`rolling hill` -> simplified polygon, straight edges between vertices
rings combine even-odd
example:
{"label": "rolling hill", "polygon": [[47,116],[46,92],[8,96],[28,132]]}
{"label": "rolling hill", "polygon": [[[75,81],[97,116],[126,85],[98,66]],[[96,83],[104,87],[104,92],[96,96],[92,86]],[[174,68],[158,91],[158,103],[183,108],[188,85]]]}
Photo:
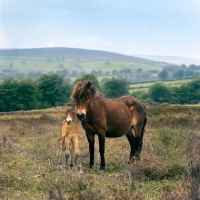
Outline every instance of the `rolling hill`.
{"label": "rolling hill", "polygon": [[[162,70],[162,68],[170,64],[166,62],[155,61],[117,53],[97,50],[80,49],[76,48],[70,48],[58,47],[56,48],[44,48],[22,49],[0,49],[0,80],[6,77],[13,76],[17,78],[20,78],[29,76],[34,78],[38,77],[42,74],[47,73],[58,73],[70,78],[75,78],[87,73],[92,73],[99,77],[99,79],[112,76],[114,70],[120,73],[118,76],[120,78],[124,78],[131,82],[135,82],[136,79],[142,81],[150,79],[151,80],[155,80],[158,72]],[[136,78],[136,71],[140,68],[145,73]],[[129,70],[129,73],[123,73],[124,70]]]}
{"label": "rolling hill", "polygon": [[70,59],[74,59],[95,60],[108,60],[127,61],[131,61],[145,63],[147,64],[160,65],[166,64],[166,62],[159,62],[146,59],[140,58],[133,56],[125,55],[117,53],[103,51],[97,50],[91,50],[74,48],[56,47],[54,48],[43,48],[23,49],[0,49],[0,56],[7,57],[7,56],[18,57],[50,57],[48,56],[55,57],[59,57],[57,56],[65,57]]}
{"label": "rolling hill", "polygon": [[199,65],[200,65],[200,59],[198,58],[183,57],[173,56],[165,56],[149,55],[133,55],[133,56],[145,59],[158,61],[162,62],[166,62],[177,65],[181,65],[184,64],[188,66],[192,64]]}

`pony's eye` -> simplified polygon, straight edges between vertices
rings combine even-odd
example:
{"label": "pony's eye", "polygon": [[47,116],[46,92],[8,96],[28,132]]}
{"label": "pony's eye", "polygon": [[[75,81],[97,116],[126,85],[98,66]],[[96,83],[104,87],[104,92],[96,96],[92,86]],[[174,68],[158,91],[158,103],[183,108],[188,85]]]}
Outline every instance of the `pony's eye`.
{"label": "pony's eye", "polygon": [[89,99],[89,96],[88,96],[85,98]]}

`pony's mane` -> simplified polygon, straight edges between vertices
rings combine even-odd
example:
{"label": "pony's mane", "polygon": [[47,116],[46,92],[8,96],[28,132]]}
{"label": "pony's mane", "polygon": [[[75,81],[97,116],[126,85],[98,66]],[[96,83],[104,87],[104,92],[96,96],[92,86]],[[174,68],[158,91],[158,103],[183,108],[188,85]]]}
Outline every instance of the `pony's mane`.
{"label": "pony's mane", "polygon": [[71,95],[71,97],[74,101],[75,100],[85,99],[89,97],[93,97],[95,94],[99,92],[97,88],[95,87],[91,81],[81,81],[76,83],[73,91]]}

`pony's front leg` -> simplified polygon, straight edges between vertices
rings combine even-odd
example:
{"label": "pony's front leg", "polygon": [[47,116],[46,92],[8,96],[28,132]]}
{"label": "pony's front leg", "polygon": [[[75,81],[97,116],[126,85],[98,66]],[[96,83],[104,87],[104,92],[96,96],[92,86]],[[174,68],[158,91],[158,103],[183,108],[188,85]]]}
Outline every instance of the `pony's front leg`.
{"label": "pony's front leg", "polygon": [[89,168],[93,168],[94,164],[94,151],[95,137],[94,136],[96,135],[87,133],[86,134],[89,145],[90,159]]}
{"label": "pony's front leg", "polygon": [[79,172],[82,173],[81,164],[80,152],[79,147],[79,140],[77,135],[74,139],[74,152],[77,159],[77,163]]}
{"label": "pony's front leg", "polygon": [[103,170],[104,172],[105,168],[105,156],[104,158],[105,150],[105,135],[104,134],[100,134],[98,135],[99,143],[99,151],[101,159],[100,167],[99,170]]}

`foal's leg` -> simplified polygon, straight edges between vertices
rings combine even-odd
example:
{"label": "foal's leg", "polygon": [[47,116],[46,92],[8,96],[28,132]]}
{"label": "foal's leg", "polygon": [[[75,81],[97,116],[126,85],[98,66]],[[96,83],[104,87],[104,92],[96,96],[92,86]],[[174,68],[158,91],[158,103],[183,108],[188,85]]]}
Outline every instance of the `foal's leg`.
{"label": "foal's leg", "polygon": [[94,151],[95,137],[94,138],[95,135],[94,134],[86,133],[87,138],[89,145],[90,159],[89,168],[93,168],[94,162]]}
{"label": "foal's leg", "polygon": [[70,155],[71,159],[70,160],[70,169],[71,167],[71,170],[74,165],[74,147],[75,149],[74,144],[73,137],[70,137],[69,142]]}
{"label": "foal's leg", "polygon": [[65,137],[65,142],[66,148],[65,152],[66,164],[66,169],[68,169],[68,160],[70,156],[70,138],[69,137]]}
{"label": "foal's leg", "polygon": [[135,155],[136,149],[135,141],[132,131],[132,129],[131,129],[127,132],[126,136],[129,142],[131,149],[130,153],[129,162],[130,164],[132,162]]}
{"label": "foal's leg", "polygon": [[63,136],[60,138],[61,142],[60,152],[58,164],[58,168],[60,168],[61,164],[62,154],[65,148],[64,145],[65,147],[65,136]]}
{"label": "foal's leg", "polygon": [[99,170],[105,170],[105,156],[104,158],[105,150],[105,135],[101,134],[98,135],[99,143],[99,151],[101,159],[100,168]]}

